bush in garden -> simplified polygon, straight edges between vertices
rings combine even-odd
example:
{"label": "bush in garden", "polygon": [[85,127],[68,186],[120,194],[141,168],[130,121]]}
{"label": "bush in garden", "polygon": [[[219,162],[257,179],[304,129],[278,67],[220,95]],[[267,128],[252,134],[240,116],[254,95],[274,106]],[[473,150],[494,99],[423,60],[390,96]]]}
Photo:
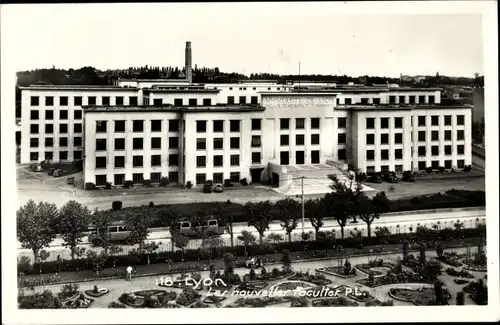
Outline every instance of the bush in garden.
{"label": "bush in garden", "polygon": [[191,181],[188,181],[186,184],[186,188],[189,189],[191,189],[193,185]]}
{"label": "bush in garden", "polygon": [[152,208],[156,205],[153,204],[155,203],[151,201],[149,204],[149,207]]}
{"label": "bush in garden", "polygon": [[244,178],[240,180],[240,184],[244,186],[247,186],[248,184],[248,182],[246,178]]}
{"label": "bush in garden", "polygon": [[110,182],[106,182],[105,188],[108,189],[112,189],[112,184]]}
{"label": "bush in garden", "polygon": [[85,182],[85,190],[96,190],[96,188],[95,184],[91,182],[87,182],[86,184]]}
{"label": "bush in garden", "polygon": [[169,184],[169,181],[168,177],[161,177],[160,182],[160,186],[165,187]]}
{"label": "bush in garden", "polygon": [[112,209],[113,211],[117,211],[122,209],[123,205],[122,201],[113,201],[112,204]]}
{"label": "bush in garden", "polygon": [[143,180],[143,186],[146,187],[151,187],[151,180],[147,179],[145,180]]}
{"label": "bush in garden", "polygon": [[224,182],[224,187],[232,187],[233,185],[230,179],[225,179]]}
{"label": "bush in garden", "polygon": [[132,188],[133,186],[133,182],[130,180],[126,180],[124,183],[124,188],[127,189]]}

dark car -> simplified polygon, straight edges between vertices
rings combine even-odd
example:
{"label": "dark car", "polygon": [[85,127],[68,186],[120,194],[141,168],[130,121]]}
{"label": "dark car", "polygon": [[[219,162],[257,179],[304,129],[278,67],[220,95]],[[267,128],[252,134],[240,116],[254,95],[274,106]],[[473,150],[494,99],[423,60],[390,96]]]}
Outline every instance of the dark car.
{"label": "dark car", "polygon": [[53,176],[57,178],[57,177],[61,177],[66,175],[69,173],[64,169],[57,169],[53,172]]}
{"label": "dark car", "polygon": [[383,180],[389,183],[397,183],[398,181],[397,177],[393,174],[384,174],[382,177]]}
{"label": "dark car", "polygon": [[367,182],[374,183],[382,183],[382,179],[380,177],[376,176],[369,176],[366,180]]}
{"label": "dark car", "polygon": [[403,175],[402,180],[406,182],[415,182],[414,175],[410,172],[404,172]]}

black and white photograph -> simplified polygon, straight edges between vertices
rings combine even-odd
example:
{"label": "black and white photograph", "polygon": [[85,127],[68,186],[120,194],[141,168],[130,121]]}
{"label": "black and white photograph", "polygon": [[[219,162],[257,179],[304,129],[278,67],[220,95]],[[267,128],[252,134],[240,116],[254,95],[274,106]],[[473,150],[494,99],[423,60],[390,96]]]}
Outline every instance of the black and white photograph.
{"label": "black and white photograph", "polygon": [[4,324],[141,323],[278,323],[282,322],[499,321],[498,212],[498,60],[497,5],[494,1],[347,2],[1,4],[2,228],[2,299]]}

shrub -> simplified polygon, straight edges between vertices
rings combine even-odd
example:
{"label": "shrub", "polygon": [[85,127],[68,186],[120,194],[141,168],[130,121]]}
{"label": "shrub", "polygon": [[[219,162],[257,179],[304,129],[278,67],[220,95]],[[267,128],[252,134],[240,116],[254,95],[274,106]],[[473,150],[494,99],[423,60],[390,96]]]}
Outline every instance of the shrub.
{"label": "shrub", "polygon": [[464,172],[470,172],[472,170],[472,166],[470,165],[468,165],[464,167]]}
{"label": "shrub", "polygon": [[122,201],[113,201],[112,204],[112,209],[113,211],[117,211],[122,209],[123,205]]}
{"label": "shrub", "polygon": [[110,182],[106,182],[105,188],[108,189],[112,189],[112,184]]}
{"label": "shrub", "polygon": [[87,182],[86,184],[85,182],[85,190],[96,190],[96,188],[95,184],[91,182]]}
{"label": "shrub", "polygon": [[232,187],[233,185],[230,179],[225,179],[224,182],[224,186],[227,187]]}
{"label": "shrub", "polygon": [[18,261],[17,267],[18,271],[18,273],[29,274],[31,271],[32,267],[30,259],[26,256],[22,256]]}
{"label": "shrub", "polygon": [[169,183],[169,181],[168,177],[161,177],[160,182],[160,186],[166,187]]}
{"label": "shrub", "polygon": [[155,203],[151,201],[149,204],[149,207],[152,208],[156,205],[153,204]]}
{"label": "shrub", "polygon": [[127,307],[123,304],[118,302],[116,302],[113,301],[108,304],[108,308],[125,308]]}
{"label": "shrub", "polygon": [[132,188],[133,186],[133,182],[130,180],[126,180],[124,183],[124,188],[127,189]]}
{"label": "shrub", "polygon": [[146,187],[151,187],[151,183],[152,184],[150,179],[147,179],[143,180],[143,186]]}
{"label": "shrub", "polygon": [[248,179],[244,178],[240,180],[240,184],[244,186],[247,186],[248,184],[247,180]]}
{"label": "shrub", "polygon": [[432,167],[427,167],[426,170],[427,175],[428,174],[432,173],[433,170]]}
{"label": "shrub", "polygon": [[93,292],[94,294],[98,294],[99,290],[98,291],[98,286],[96,285],[94,285]]}
{"label": "shrub", "polygon": [[186,184],[186,188],[188,189],[192,188],[193,185],[191,181],[188,181]]}
{"label": "shrub", "polygon": [[211,193],[212,191],[212,186],[210,184],[206,183],[205,183],[203,187],[203,193]]}
{"label": "shrub", "polygon": [[439,172],[443,173],[445,171],[445,167],[444,166],[440,166],[439,168]]}

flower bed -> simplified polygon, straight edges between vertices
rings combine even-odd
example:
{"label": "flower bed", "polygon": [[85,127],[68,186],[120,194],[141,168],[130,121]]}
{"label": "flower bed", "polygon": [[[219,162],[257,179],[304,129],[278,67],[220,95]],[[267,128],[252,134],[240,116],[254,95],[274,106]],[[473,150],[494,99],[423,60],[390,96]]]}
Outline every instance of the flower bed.
{"label": "flower bed", "polygon": [[477,264],[476,262],[472,261],[468,261],[464,260],[463,262],[465,265],[464,269],[466,270],[478,272],[487,272],[487,265],[485,264]]}
{"label": "flower bed", "polygon": [[293,307],[308,307],[309,305],[309,301],[307,298],[303,297],[292,297],[291,304],[290,306]]}
{"label": "flower bed", "polygon": [[121,303],[112,301],[108,304],[108,308],[126,308],[126,305]]}
{"label": "flower bed", "polygon": [[265,307],[270,305],[284,303],[293,299],[289,297],[284,297],[264,296],[266,297],[248,298],[240,298],[232,304],[227,307],[234,308],[251,307],[256,308],[261,307]]}
{"label": "flower bed", "polygon": [[438,260],[442,262],[451,266],[457,267],[462,266],[462,263],[458,260],[459,256],[454,252],[446,252],[440,257],[438,257]]}
{"label": "flower bed", "polygon": [[453,280],[456,284],[461,285],[469,283],[470,281],[463,279],[453,279]]}
{"label": "flower bed", "polygon": [[378,277],[373,279],[372,283],[369,278],[358,280],[356,282],[363,285],[371,288],[385,285],[403,283],[426,283],[418,274],[403,272],[398,274],[390,273],[384,276]]}
{"label": "flower bed", "polygon": [[466,278],[474,278],[474,275],[473,275],[465,270],[465,269],[460,270],[462,271],[456,271],[455,269],[451,268],[447,268],[445,271],[448,275],[457,277]]}
{"label": "flower bed", "polygon": [[184,306],[188,306],[192,304],[198,300],[201,296],[199,293],[192,289],[188,288],[187,289],[183,289],[183,290],[176,299],[176,303],[181,305]]}
{"label": "flower bed", "polygon": [[61,285],[61,290],[62,291],[57,294],[61,302],[65,302],[77,298],[80,293],[79,292],[79,285],[75,283],[76,284],[66,284],[62,286]]}
{"label": "flower bed", "polygon": [[357,292],[361,294],[359,295],[355,294],[354,291],[348,294],[348,297],[357,301],[362,302],[366,302],[374,299],[374,297],[370,295],[371,294],[367,291],[364,291],[362,290]]}
{"label": "flower bed", "polygon": [[328,279],[326,279],[324,275],[320,274],[316,275],[312,275],[307,272],[305,273],[300,272],[296,272],[293,276],[289,277],[288,280],[293,280],[304,281],[312,283],[316,285],[326,285],[332,283],[332,281]]}
{"label": "flower bed", "polygon": [[390,263],[385,263],[373,265],[368,263],[364,263],[366,264],[357,264],[355,267],[362,272],[366,274],[370,274],[371,273],[375,276],[376,276],[384,274],[384,273],[376,269],[379,268],[386,268],[390,270],[392,270],[395,266],[394,264]]}
{"label": "flower bed", "polygon": [[57,298],[54,298],[52,291],[46,290],[41,294],[30,295],[26,296],[22,295],[18,296],[18,309],[52,309],[61,308],[61,304],[56,303]]}
{"label": "flower bed", "polygon": [[[435,293],[434,288],[422,288],[413,290],[409,289],[391,288],[389,291],[389,295],[394,299],[406,302],[410,302],[418,306],[424,306],[435,305],[436,301],[436,297]],[[447,292],[446,299],[450,299],[451,295]]]}
{"label": "flower bed", "polygon": [[344,297],[340,297],[336,298],[330,298],[316,299],[312,301],[312,306],[315,307],[352,307],[359,306],[358,302],[353,302],[348,300]]}
{"label": "flower bed", "polygon": [[313,286],[309,283],[308,283],[301,281],[296,281],[292,282],[286,281],[288,282],[284,282],[277,284],[273,285],[270,289],[270,290],[274,289],[277,291],[291,291],[299,289],[304,289],[302,290],[311,289]]}
{"label": "flower bed", "polygon": [[94,299],[90,298],[86,298],[83,294],[79,294],[81,295],[75,300],[68,301],[63,305],[67,308],[89,308],[89,307],[94,301]]}
{"label": "flower bed", "polygon": [[242,283],[235,289],[241,292],[248,292],[259,291],[265,288],[268,284],[267,282],[259,280],[257,280],[255,281],[244,282]]}
{"label": "flower bed", "polygon": [[382,301],[375,299],[374,300],[368,301],[365,303],[365,307],[373,307],[388,306],[392,306],[394,305],[393,300]]}
{"label": "flower bed", "polygon": [[161,308],[167,306],[168,302],[175,299],[177,295],[175,292],[168,292],[164,290],[142,290],[140,291],[136,291],[132,293],[125,293],[120,296],[119,299],[120,302],[129,306],[137,308]]}
{"label": "flower bed", "polygon": [[107,288],[99,288],[98,290],[97,288],[97,293],[95,289],[93,290],[85,290],[85,294],[91,297],[96,298],[100,297],[110,292],[109,291]]}
{"label": "flower bed", "polygon": [[200,301],[196,301],[195,303],[190,306],[190,308],[210,308],[212,307]]}
{"label": "flower bed", "polygon": [[258,280],[263,281],[273,281],[283,279],[294,275],[296,273],[292,272],[289,272],[281,270],[277,269],[279,268],[274,268],[271,272],[267,273],[256,274],[255,280],[250,280],[250,276],[251,275],[247,274],[243,276],[243,281],[246,282]]}
{"label": "flower bed", "polygon": [[318,267],[316,270],[319,272],[328,274],[332,275],[346,279],[347,278],[356,277],[357,273],[355,268],[348,270],[343,266],[332,266],[330,267]]}
{"label": "flower bed", "polygon": [[216,304],[221,302],[225,300],[226,300],[226,298],[225,296],[209,295],[204,299],[203,298],[203,303],[210,304]]}

